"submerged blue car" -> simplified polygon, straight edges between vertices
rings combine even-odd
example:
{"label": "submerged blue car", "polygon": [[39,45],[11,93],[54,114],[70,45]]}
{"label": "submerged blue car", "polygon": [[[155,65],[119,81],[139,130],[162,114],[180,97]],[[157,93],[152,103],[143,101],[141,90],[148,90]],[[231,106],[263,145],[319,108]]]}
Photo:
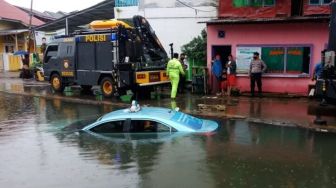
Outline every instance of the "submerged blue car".
{"label": "submerged blue car", "polygon": [[83,128],[82,130],[87,132],[98,133],[130,133],[173,132],[185,132],[204,133],[211,132],[215,131],[218,127],[218,123],[214,121],[202,119],[197,118],[179,111],[169,109],[165,108],[153,107],[146,107],[140,108],[139,105],[136,109],[132,109],[132,106],[130,109],[118,110],[107,114],[101,117],[95,122]]}

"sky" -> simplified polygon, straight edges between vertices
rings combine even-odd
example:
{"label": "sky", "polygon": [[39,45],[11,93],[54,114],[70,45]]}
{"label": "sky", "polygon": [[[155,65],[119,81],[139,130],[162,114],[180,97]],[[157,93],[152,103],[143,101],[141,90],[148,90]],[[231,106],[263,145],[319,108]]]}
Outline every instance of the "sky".
{"label": "sky", "polygon": [[[33,9],[41,12],[46,11],[58,12],[57,11],[69,12],[77,10],[81,10],[89,7],[103,1],[104,0],[33,0]],[[28,8],[30,8],[30,6],[31,0],[4,0],[11,4]]]}

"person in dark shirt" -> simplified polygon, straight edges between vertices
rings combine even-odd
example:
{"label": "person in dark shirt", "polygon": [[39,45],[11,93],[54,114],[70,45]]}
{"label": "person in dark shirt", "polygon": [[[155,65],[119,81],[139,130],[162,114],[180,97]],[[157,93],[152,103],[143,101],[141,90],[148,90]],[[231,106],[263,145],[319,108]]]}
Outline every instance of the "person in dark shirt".
{"label": "person in dark shirt", "polygon": [[230,55],[228,57],[228,61],[226,65],[227,71],[227,95],[230,96],[231,94],[232,87],[234,87],[236,82],[236,69],[237,67],[236,62],[233,57],[234,56]]}
{"label": "person in dark shirt", "polygon": [[31,72],[29,68],[29,54],[24,54],[26,55],[22,56],[22,62],[23,66],[20,74],[20,78],[28,79],[33,77],[32,76]]}
{"label": "person in dark shirt", "polygon": [[323,67],[321,62],[317,64],[316,64],[314,68],[314,72],[313,79],[314,80],[320,79],[322,77]]}
{"label": "person in dark shirt", "polygon": [[325,54],[326,50],[322,50],[324,51],[321,51],[321,61],[315,65],[313,73],[313,79],[311,80],[315,80],[323,78],[322,77],[323,69],[323,65],[322,61],[323,62],[325,58]]}
{"label": "person in dark shirt", "polygon": [[[180,74],[180,79],[178,87],[178,92],[180,93],[184,93],[185,86],[186,80],[186,75]],[[185,54],[183,53],[180,54],[180,58],[179,60],[185,73],[186,73],[187,65],[185,63]]]}
{"label": "person in dark shirt", "polygon": [[46,39],[44,36],[42,39],[42,43],[40,49],[42,54],[44,54],[45,51],[47,46],[46,43]]}
{"label": "person in dark shirt", "polygon": [[220,55],[216,55],[214,60],[212,62],[212,73],[215,78],[218,88],[217,87],[218,91],[217,89],[217,95],[221,95],[221,92],[222,88],[221,90],[222,73],[223,69],[222,65],[222,61],[220,59]]}

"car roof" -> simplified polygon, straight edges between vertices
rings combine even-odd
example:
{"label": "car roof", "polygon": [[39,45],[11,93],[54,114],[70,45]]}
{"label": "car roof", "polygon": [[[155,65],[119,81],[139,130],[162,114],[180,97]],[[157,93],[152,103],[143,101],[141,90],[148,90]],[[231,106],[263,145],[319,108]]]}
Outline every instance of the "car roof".
{"label": "car roof", "polygon": [[107,114],[103,116],[100,120],[102,121],[116,119],[127,119],[129,118],[134,119],[132,118],[139,119],[145,119],[170,120],[173,115],[174,115],[176,111],[167,108],[153,107],[142,107],[140,111],[136,112],[130,112],[129,109],[124,109],[115,111]]}
{"label": "car roof", "polygon": [[105,115],[100,118],[94,123],[83,128],[83,130],[89,130],[98,125],[106,122],[113,121],[117,121],[129,119],[136,120],[150,120],[159,122],[164,124],[167,126],[172,127],[178,131],[194,132],[197,131],[204,131],[203,123],[208,123],[212,124],[212,122],[203,120],[178,111],[166,108],[156,107],[142,107],[140,111],[134,112],[130,112],[130,109],[124,109],[111,112]]}

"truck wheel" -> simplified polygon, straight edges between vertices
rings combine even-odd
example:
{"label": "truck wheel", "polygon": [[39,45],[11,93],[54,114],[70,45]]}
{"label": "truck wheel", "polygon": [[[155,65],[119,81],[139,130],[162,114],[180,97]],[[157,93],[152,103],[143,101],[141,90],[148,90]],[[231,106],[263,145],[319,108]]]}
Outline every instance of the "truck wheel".
{"label": "truck wheel", "polygon": [[92,86],[90,85],[81,85],[82,90],[86,92],[91,90],[92,88]]}
{"label": "truck wheel", "polygon": [[63,83],[62,82],[62,81],[61,77],[57,74],[53,74],[51,77],[51,81],[50,79],[51,85],[53,90],[57,92],[63,92],[65,87]]}
{"label": "truck wheel", "polygon": [[104,77],[106,78],[103,78],[100,84],[101,90],[104,97],[112,97],[113,93],[114,93],[113,84],[112,78],[108,77]]}

